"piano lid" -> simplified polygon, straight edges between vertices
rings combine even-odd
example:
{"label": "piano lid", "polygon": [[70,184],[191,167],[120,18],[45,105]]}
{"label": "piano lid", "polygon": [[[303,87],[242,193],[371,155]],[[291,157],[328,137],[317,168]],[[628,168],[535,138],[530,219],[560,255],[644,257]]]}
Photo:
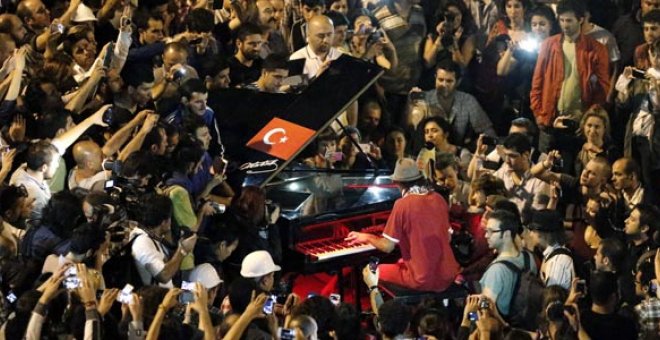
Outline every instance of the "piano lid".
{"label": "piano lid", "polygon": [[276,94],[260,93],[249,90],[228,90],[210,93],[208,105],[219,115],[220,133],[224,143],[227,147],[226,154],[229,159],[237,162],[238,177],[243,178],[242,185],[254,185],[263,187],[276,177],[318,134],[326,128],[355,100],[374,83],[383,72],[381,68],[373,64],[348,56],[344,55],[332,62],[329,68],[300,94]]}

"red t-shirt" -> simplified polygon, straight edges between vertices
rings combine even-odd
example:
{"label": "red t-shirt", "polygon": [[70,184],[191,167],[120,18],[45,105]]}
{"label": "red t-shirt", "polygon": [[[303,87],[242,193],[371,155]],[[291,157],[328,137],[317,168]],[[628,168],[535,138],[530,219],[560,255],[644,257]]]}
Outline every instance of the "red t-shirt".
{"label": "red t-shirt", "polygon": [[448,288],[454,280],[460,268],[454,257],[450,245],[448,207],[446,202],[438,193],[432,192],[424,195],[410,194],[396,201],[384,231],[383,236],[398,244],[401,252],[402,257],[398,264],[390,265],[386,264],[379,266],[380,278],[385,281],[416,290],[431,291],[442,291]]}

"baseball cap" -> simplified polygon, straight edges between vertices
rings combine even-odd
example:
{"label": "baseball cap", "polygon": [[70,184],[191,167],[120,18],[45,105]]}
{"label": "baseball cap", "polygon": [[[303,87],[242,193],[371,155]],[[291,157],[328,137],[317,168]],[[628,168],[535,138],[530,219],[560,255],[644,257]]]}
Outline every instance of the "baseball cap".
{"label": "baseball cap", "polygon": [[268,252],[263,250],[258,250],[260,251],[255,251],[247,255],[243,260],[241,265],[241,269],[240,273],[242,277],[247,278],[255,278],[263,276],[276,271],[280,271],[281,267],[276,265],[273,260],[271,256]]}
{"label": "baseball cap", "polygon": [[402,182],[408,182],[417,180],[423,177],[422,173],[419,170],[416,163],[413,159],[409,158],[403,158],[398,160],[395,166],[394,172],[391,178],[393,181]]}
{"label": "baseball cap", "polygon": [[190,282],[200,282],[206,289],[210,289],[215,287],[224,281],[219,277],[217,272],[210,263],[203,263],[194,268],[191,272],[189,278]]}

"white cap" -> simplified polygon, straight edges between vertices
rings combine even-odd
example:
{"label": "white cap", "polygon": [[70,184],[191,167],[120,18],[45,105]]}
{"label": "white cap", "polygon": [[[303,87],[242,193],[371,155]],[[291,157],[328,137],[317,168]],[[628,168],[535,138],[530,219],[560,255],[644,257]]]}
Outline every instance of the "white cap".
{"label": "white cap", "polygon": [[224,281],[220,279],[220,278],[216,270],[210,263],[204,263],[199,265],[192,270],[189,277],[190,282],[200,282],[206,289],[210,289],[215,287]]}
{"label": "white cap", "polygon": [[274,262],[270,254],[267,251],[262,250],[258,251],[255,251],[249,254],[243,259],[240,273],[242,277],[247,278],[256,278],[261,277],[270,273],[281,270],[281,267],[274,264]]}
{"label": "white cap", "polygon": [[97,19],[91,9],[82,3],[80,4],[79,4],[71,20],[74,22],[82,23],[81,22],[97,21]]}

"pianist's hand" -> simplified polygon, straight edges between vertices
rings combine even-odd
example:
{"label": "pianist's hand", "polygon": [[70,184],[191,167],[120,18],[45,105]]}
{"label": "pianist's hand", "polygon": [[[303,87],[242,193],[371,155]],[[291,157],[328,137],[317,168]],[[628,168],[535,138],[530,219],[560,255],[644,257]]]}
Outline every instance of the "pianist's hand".
{"label": "pianist's hand", "polygon": [[363,279],[368,288],[373,287],[378,285],[379,277],[379,269],[376,269],[376,273],[373,273],[370,269],[368,264],[363,270],[362,275],[363,273]]}
{"label": "pianist's hand", "polygon": [[369,234],[357,232],[353,231],[349,233],[345,239],[345,241],[349,243],[349,245],[368,243],[368,240]]}

